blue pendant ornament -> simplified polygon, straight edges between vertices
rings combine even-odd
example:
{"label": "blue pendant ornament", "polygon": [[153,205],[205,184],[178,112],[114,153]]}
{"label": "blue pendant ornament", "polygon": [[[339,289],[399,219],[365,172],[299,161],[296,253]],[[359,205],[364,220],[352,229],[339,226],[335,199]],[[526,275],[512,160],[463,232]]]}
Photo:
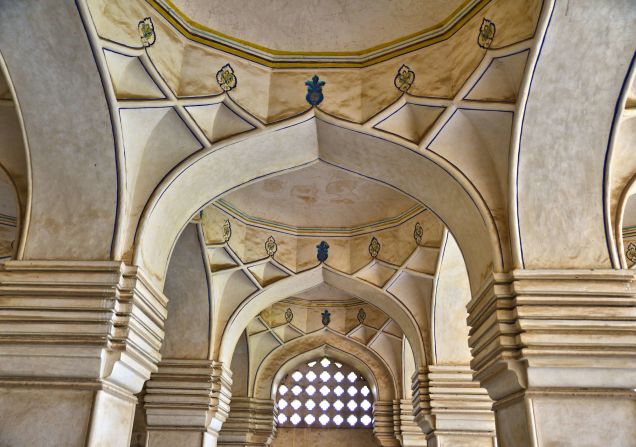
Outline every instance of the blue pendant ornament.
{"label": "blue pendant ornament", "polygon": [[327,260],[328,256],[329,245],[326,241],[322,241],[316,246],[317,250],[317,258],[319,262],[323,263]]}
{"label": "blue pendant ornament", "polygon": [[328,310],[324,310],[321,315],[322,317],[322,322],[323,326],[328,326],[330,322],[330,317],[331,315],[329,311]]}
{"label": "blue pendant ornament", "polygon": [[306,81],[305,84],[307,86],[307,90],[306,99],[309,104],[314,107],[318,105],[323,101],[324,97],[322,92],[322,88],[325,84],[325,81],[320,81],[318,75],[314,75],[310,81]]}

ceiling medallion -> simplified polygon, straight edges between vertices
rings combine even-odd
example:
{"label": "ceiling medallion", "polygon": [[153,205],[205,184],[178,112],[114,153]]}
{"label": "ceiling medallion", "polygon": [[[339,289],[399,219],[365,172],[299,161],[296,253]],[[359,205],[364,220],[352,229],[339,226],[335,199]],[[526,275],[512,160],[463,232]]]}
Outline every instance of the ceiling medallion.
{"label": "ceiling medallion", "polygon": [[406,65],[402,65],[398,70],[396,75],[394,79],[394,84],[396,88],[400,91],[404,93],[408,91],[412,85],[414,81],[415,77],[415,73]]}
{"label": "ceiling medallion", "polygon": [[496,31],[495,23],[485,18],[484,18],[482,23],[480,29],[478,36],[478,44],[481,48],[488,49],[490,48],[494,39]]}
{"label": "ceiling medallion", "polygon": [[330,317],[331,315],[329,311],[325,309],[321,314],[322,318],[322,323],[325,327],[329,325],[330,323]]}
{"label": "ceiling medallion", "polygon": [[305,84],[307,87],[306,101],[313,107],[318,106],[322,102],[324,98],[322,91],[322,87],[325,85],[325,81],[320,81],[318,75],[314,75],[310,81],[306,81]]}
{"label": "ceiling medallion", "polygon": [[413,236],[417,244],[420,245],[422,240],[423,234],[423,229],[420,223],[418,221],[415,225]]}
{"label": "ceiling medallion", "polygon": [[632,242],[630,242],[627,247],[626,252],[625,250],[625,255],[628,260],[633,263],[636,263],[636,245]]}
{"label": "ceiling medallion", "polygon": [[237,83],[237,78],[231,65],[229,63],[225,65],[217,72],[216,77],[217,82],[223,91],[228,92],[232,90],[236,87]]}
{"label": "ceiling medallion", "polygon": [[364,324],[363,323],[366,318],[366,313],[363,308],[360,308],[358,313],[357,315],[357,319],[360,324]]}
{"label": "ceiling medallion", "polygon": [[228,218],[224,222],[222,229],[223,240],[227,243],[230,239],[232,234],[231,224]]}
{"label": "ceiling medallion", "polygon": [[142,20],[138,22],[138,30],[140,35],[141,41],[144,47],[148,47],[154,44],[156,40],[154,25],[150,17],[147,17]]}
{"label": "ceiling medallion", "polygon": [[294,317],[293,310],[292,312],[291,308],[287,308],[284,315],[287,323],[291,323]]}
{"label": "ceiling medallion", "polygon": [[273,257],[277,251],[277,244],[273,236],[270,236],[265,243],[265,249],[269,257]]}
{"label": "ceiling medallion", "polygon": [[322,241],[316,246],[317,250],[317,258],[320,263],[324,263],[328,258],[329,243]]}
{"label": "ceiling medallion", "polygon": [[372,258],[376,258],[380,252],[381,246],[377,238],[373,237],[370,242],[368,249],[370,254]]}

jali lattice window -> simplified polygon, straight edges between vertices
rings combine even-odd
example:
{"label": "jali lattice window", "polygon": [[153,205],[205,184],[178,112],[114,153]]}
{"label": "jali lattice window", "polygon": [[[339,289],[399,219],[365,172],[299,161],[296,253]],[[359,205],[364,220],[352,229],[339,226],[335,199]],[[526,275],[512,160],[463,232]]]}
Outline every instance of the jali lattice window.
{"label": "jali lattice window", "polygon": [[373,398],[369,385],[363,376],[348,366],[325,357],[301,365],[283,379],[277,391],[278,425],[282,427],[326,427],[333,428],[370,427],[373,421],[372,416]]}

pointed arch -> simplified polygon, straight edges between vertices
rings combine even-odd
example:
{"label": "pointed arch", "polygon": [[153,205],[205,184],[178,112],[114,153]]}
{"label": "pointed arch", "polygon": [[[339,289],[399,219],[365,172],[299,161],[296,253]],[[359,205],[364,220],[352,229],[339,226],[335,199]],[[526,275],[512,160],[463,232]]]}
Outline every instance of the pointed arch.
{"label": "pointed arch", "polygon": [[191,216],[207,204],[234,189],[261,179],[299,168],[319,159],[341,169],[347,170],[396,189],[428,207],[439,217],[456,237],[467,263],[473,291],[477,291],[493,271],[504,271],[506,258],[494,218],[478,191],[456,170],[432,153],[412,149],[391,141],[344,127],[344,123],[316,117],[313,111],[274,127],[262,130],[250,136],[236,138],[222,146],[198,153],[174,169],[155,190],[143,213],[136,235],[135,252],[135,263],[141,267],[158,283],[163,283],[167,263],[176,238]]}

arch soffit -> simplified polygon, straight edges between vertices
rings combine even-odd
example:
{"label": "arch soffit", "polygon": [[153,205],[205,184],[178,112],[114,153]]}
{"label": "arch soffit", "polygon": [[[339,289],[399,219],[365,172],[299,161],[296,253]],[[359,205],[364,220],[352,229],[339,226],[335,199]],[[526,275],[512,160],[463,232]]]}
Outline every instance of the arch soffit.
{"label": "arch soffit", "polygon": [[[254,380],[253,391],[254,397],[263,399],[274,398],[277,387],[285,375],[302,363],[310,361],[325,355],[331,359],[348,364],[362,374],[368,382],[376,400],[392,400],[398,398],[398,385],[390,370],[377,355],[367,348],[352,340],[328,330],[300,338],[276,349],[266,357],[259,367]],[[341,346],[333,346],[337,344]]]}
{"label": "arch soffit", "polygon": [[192,216],[202,207],[226,193],[249,183],[299,168],[319,160],[397,189],[428,207],[437,214],[455,236],[466,260],[473,291],[478,290],[492,271],[503,271],[505,260],[496,224],[487,206],[475,188],[450,166],[442,166],[443,160],[433,160],[434,155],[412,149],[394,142],[341,126],[343,121],[319,118],[312,111],[251,136],[240,138],[202,152],[182,163],[167,176],[155,191],[145,208],[136,234],[135,263],[142,268],[159,284],[163,283],[168,260],[177,237]]}
{"label": "arch soffit", "polygon": [[363,281],[340,273],[321,265],[315,268],[281,280],[250,296],[241,303],[229,318],[222,335],[220,343],[218,360],[224,363],[230,364],[236,344],[249,322],[267,308],[277,302],[323,283],[327,284],[357,297],[379,308],[398,324],[411,344],[416,362],[421,365],[426,363],[428,358],[424,342],[425,338],[409,309],[386,292]]}
{"label": "arch soffit", "polygon": [[606,156],[604,195],[606,232],[610,243],[610,253],[614,264],[626,269],[628,265],[626,257],[622,231],[623,227],[623,220],[628,200],[636,191],[636,162],[632,153],[632,149],[636,140],[636,51],[633,55],[616,104],[615,113]]}

